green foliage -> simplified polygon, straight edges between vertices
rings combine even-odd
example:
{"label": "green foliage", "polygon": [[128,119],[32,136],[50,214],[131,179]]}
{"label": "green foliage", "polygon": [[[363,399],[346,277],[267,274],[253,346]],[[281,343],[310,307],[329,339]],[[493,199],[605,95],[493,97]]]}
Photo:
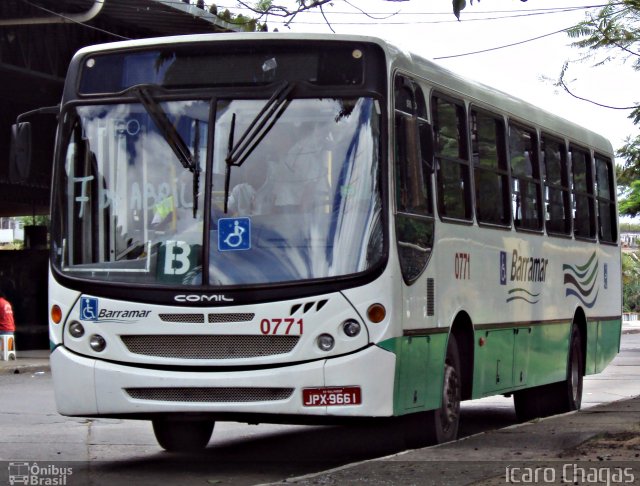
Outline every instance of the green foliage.
{"label": "green foliage", "polygon": [[273,5],[273,0],[261,0],[256,3],[256,10],[264,12],[270,11],[268,10],[271,9]]}
{"label": "green foliage", "polygon": [[640,284],[636,282],[629,285],[625,285],[623,288],[623,312],[640,312]]}
{"label": "green foliage", "polygon": [[640,259],[637,252],[622,252],[622,268],[623,290],[623,312],[640,312]]}
{"label": "green foliage", "polygon": [[23,222],[23,226],[46,226],[48,227],[50,223],[50,219],[49,215],[36,215],[32,216],[26,216],[15,218]]}
{"label": "green foliage", "polygon": [[[597,53],[598,59],[595,65],[602,65],[614,59],[620,59],[631,64],[632,69],[640,71],[640,0],[610,1],[595,14],[568,30],[568,35],[575,40],[572,45],[588,51],[592,60]],[[616,155],[624,160],[623,166],[617,168],[617,178],[619,189],[619,210],[622,215],[636,216],[640,214],[640,136],[632,136],[627,138],[625,145],[618,150]],[[635,125],[640,125],[640,105],[636,100],[632,100],[635,104],[635,108],[631,110],[629,117]]]}
{"label": "green foliage", "polygon": [[[631,60],[634,69],[640,69],[640,58],[637,48],[640,38],[640,0],[625,0],[621,1],[611,1],[594,15],[568,30],[568,35],[578,40],[573,43],[574,46],[591,50],[610,50],[613,56],[621,56]],[[605,57],[602,63],[606,62],[612,58]]]}
{"label": "green foliage", "polygon": [[[235,15],[231,13],[228,9],[220,10],[218,8],[214,3],[209,8],[209,12],[226,22],[236,26],[247,32],[261,31],[266,30],[266,25],[259,22],[259,19],[246,16],[241,14]],[[264,0],[258,3],[267,5],[271,3],[271,0]]]}

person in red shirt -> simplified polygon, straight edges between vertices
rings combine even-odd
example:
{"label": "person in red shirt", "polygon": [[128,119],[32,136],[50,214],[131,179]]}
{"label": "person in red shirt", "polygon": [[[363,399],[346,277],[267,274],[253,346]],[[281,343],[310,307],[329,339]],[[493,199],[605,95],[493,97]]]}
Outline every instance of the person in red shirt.
{"label": "person in red shirt", "polygon": [[0,334],[13,334],[15,331],[15,325],[12,306],[6,299],[5,295],[0,289]]}

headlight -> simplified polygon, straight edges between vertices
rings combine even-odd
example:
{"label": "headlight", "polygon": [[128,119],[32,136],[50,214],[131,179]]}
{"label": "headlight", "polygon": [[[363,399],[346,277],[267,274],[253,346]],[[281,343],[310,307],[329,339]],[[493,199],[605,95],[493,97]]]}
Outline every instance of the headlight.
{"label": "headlight", "polygon": [[317,339],[317,344],[320,350],[327,352],[334,348],[335,342],[334,338],[331,335],[327,334],[321,334]]}
{"label": "headlight", "polygon": [[343,330],[345,334],[349,337],[354,337],[358,335],[361,331],[361,327],[360,323],[353,319],[349,319],[344,321],[342,325]]}
{"label": "headlight", "polygon": [[72,337],[76,338],[80,338],[81,337],[85,334],[85,330],[83,326],[80,322],[76,321],[74,321],[70,323],[69,328],[69,333]]}
{"label": "headlight", "polygon": [[93,334],[90,338],[89,344],[92,349],[97,352],[101,352],[105,349],[107,344],[104,338],[97,334]]}

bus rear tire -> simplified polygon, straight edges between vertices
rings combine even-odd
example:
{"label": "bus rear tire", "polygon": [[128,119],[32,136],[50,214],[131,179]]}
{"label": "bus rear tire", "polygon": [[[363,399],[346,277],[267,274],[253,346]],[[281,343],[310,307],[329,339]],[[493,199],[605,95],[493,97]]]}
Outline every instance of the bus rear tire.
{"label": "bus rear tire", "polygon": [[188,419],[167,417],[152,420],[154,433],[157,441],[162,448],[170,452],[195,452],[204,449],[208,444],[212,434],[215,422],[211,420],[201,419]]}
{"label": "bus rear tire", "polygon": [[460,415],[461,391],[461,368],[458,348],[455,336],[450,334],[445,361],[441,407],[435,410],[411,414],[404,417],[405,445],[409,448],[415,448],[457,440]]}
{"label": "bus rear tire", "polygon": [[530,420],[568,412],[580,409],[581,405],[583,387],[584,365],[582,342],[582,336],[577,326],[573,325],[571,331],[567,367],[567,376],[564,381],[523,390],[514,393],[514,405],[518,421],[525,422]]}

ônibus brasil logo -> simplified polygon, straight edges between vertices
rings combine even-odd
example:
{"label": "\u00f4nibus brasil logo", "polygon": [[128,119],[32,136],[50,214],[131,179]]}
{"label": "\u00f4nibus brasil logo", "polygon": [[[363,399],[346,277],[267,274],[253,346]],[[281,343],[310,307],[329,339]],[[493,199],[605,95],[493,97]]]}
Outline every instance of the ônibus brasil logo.
{"label": "\u00f4nibus brasil logo", "polygon": [[9,462],[8,467],[8,477],[10,485],[20,484],[38,486],[63,486],[67,485],[67,478],[73,474],[73,468],[69,467],[64,467],[54,464],[39,465],[38,463],[20,462]]}

